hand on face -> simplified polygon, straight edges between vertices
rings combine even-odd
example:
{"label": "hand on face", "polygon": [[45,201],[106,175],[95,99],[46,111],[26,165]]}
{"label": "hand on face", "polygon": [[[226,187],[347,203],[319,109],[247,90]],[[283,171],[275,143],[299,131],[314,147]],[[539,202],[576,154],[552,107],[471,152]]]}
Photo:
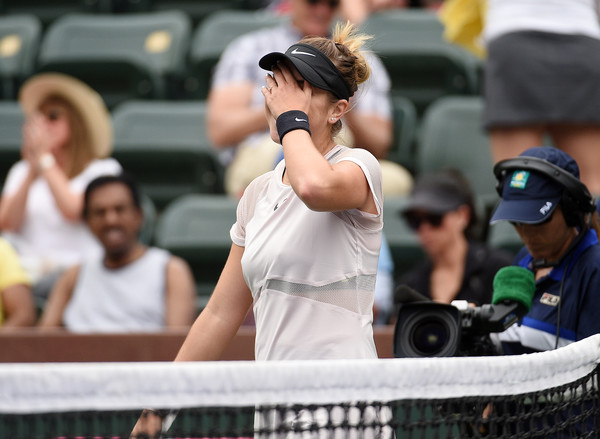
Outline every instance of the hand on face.
{"label": "hand on face", "polygon": [[22,158],[32,163],[37,164],[41,156],[46,153],[52,153],[56,151],[65,140],[58,130],[52,129],[50,121],[40,113],[36,112],[27,119],[23,127],[23,133]]}
{"label": "hand on face", "polygon": [[267,74],[266,81],[266,86],[261,89],[264,96],[267,108],[275,119],[284,112],[292,110],[299,110],[308,114],[312,95],[312,86],[306,81],[296,79],[288,67],[281,63],[273,69],[273,76]]}

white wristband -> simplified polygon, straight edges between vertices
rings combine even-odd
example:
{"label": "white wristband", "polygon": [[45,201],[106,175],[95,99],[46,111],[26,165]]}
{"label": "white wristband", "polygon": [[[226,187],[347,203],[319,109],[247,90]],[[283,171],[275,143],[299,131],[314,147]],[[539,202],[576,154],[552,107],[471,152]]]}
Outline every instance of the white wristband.
{"label": "white wristband", "polygon": [[40,156],[39,163],[38,163],[41,170],[46,170],[54,166],[56,163],[55,157],[51,154],[49,153],[45,153]]}

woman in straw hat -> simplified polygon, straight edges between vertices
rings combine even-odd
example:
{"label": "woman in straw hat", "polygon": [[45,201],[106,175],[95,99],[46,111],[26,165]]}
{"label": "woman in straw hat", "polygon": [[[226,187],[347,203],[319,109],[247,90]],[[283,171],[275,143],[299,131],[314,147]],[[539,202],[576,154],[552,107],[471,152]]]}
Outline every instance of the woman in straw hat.
{"label": "woman in straw hat", "polygon": [[81,220],[83,192],[88,182],[100,175],[120,173],[121,167],[117,161],[108,157],[112,150],[112,129],[110,115],[99,95],[85,84],[74,78],[62,74],[48,73],[38,75],[28,80],[20,91],[19,100],[27,119],[23,128],[22,160],[13,165],[7,176],[0,201],[0,227],[4,235],[14,244],[36,285],[33,293],[44,298],[57,274],[65,267],[79,262],[85,255],[102,250]]}

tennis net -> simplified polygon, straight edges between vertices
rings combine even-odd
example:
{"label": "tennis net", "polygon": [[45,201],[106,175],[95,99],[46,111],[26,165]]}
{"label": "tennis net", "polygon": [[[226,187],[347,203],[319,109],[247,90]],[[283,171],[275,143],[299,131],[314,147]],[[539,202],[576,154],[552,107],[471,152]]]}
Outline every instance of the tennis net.
{"label": "tennis net", "polygon": [[[554,351],[519,356],[358,360],[257,362],[139,363],[49,363],[0,365],[0,437],[13,439],[62,438],[127,438],[143,409],[151,407],[166,414],[163,433],[144,437],[187,438],[430,438],[600,438],[600,334]],[[149,423],[157,418],[151,413],[141,418]]]}

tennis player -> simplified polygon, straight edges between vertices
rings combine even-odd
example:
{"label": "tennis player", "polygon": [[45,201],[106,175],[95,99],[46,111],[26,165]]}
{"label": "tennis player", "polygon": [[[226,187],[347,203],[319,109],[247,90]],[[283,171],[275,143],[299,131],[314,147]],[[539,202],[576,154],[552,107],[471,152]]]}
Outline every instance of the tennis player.
{"label": "tennis player", "polygon": [[[259,361],[313,359],[358,359],[377,358],[372,329],[374,292],[382,229],[382,189],[381,168],[376,158],[366,150],[349,148],[334,142],[334,136],[341,130],[341,117],[350,110],[348,102],[360,83],[368,79],[370,70],[361,49],[367,37],[356,33],[351,24],[337,26],[331,39],[319,37],[305,38],[284,53],[272,52],[261,58],[259,65],[268,72],[263,90],[265,110],[272,138],[283,146],[284,160],[273,170],[255,179],[244,192],[237,209],[237,221],[231,229],[232,246],[229,257],[209,302],[192,327],[177,356],[176,361],[218,360],[238,329],[252,304],[256,322],[255,358]],[[139,422],[135,432],[141,431]]]}

